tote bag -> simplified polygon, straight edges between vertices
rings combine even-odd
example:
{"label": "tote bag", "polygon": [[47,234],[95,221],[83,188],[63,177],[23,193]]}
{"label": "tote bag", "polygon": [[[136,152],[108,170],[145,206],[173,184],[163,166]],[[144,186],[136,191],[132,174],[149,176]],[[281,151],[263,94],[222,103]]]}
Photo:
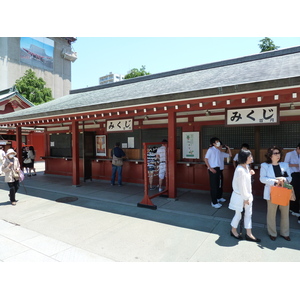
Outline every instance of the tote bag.
{"label": "tote bag", "polygon": [[272,186],[271,189],[271,202],[274,204],[283,205],[281,206],[286,206],[288,205],[291,198],[292,192],[292,190],[290,189],[278,186]]}

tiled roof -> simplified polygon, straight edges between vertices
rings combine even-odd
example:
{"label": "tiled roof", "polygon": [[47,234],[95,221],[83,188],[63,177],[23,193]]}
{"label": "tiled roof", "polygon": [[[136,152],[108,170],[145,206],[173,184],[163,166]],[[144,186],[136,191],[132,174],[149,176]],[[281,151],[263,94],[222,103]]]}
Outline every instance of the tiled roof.
{"label": "tiled roof", "polygon": [[12,88],[0,91],[0,102],[4,101],[11,98],[15,96],[17,96],[21,99],[27,104],[31,107],[35,105],[21,95],[15,87],[12,87]]}
{"label": "tiled roof", "polygon": [[71,94],[28,109],[8,114],[0,118],[0,122],[7,121],[21,120],[27,118],[62,115],[62,114],[86,112],[98,109],[103,109],[134,105],[141,105],[147,103],[169,101],[173,99],[182,99],[192,95],[194,97],[206,95],[223,95],[226,87],[233,87],[232,92],[243,91],[243,87],[252,90],[257,89],[255,83],[266,83],[262,86],[268,89],[268,83],[274,87],[274,80],[280,88],[280,80],[289,79],[288,84],[295,82],[300,85],[300,46],[295,47],[272,51],[208,64],[130,79],[110,84],[77,90],[71,91]]}

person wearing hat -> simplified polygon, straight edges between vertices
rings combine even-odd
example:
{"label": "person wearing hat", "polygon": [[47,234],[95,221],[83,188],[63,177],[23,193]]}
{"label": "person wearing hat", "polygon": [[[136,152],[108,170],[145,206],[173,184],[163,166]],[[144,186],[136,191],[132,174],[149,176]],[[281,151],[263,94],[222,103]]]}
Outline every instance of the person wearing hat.
{"label": "person wearing hat", "polygon": [[16,200],[15,196],[19,188],[19,174],[20,166],[18,158],[16,156],[16,152],[12,149],[8,149],[3,164],[3,171],[5,174],[5,182],[7,182],[10,190],[9,196],[12,205],[16,205]]}

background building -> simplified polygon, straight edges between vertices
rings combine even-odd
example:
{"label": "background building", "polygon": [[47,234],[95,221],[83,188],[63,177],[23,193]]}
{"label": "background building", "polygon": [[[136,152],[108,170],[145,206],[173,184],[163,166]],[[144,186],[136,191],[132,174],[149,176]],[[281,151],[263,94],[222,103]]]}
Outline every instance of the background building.
{"label": "background building", "polygon": [[99,85],[100,85],[116,82],[123,80],[124,80],[124,75],[117,74],[113,74],[111,71],[108,75],[103,76],[99,78]]}
{"label": "background building", "polygon": [[71,88],[71,62],[74,62],[77,58],[76,52],[72,51],[72,43],[76,41],[76,38],[70,37],[41,37],[37,38],[23,37],[0,37],[0,90],[4,90],[12,87],[15,83],[15,81],[24,75],[26,70],[31,69],[36,73],[37,77],[40,77],[44,79],[47,87],[51,89],[53,98],[58,98],[68,94]]}

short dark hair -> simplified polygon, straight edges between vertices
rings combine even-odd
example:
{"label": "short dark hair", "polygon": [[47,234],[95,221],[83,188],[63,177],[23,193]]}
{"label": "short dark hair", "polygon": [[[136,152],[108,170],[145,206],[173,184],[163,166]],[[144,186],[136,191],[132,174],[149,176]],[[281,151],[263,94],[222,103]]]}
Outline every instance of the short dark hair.
{"label": "short dark hair", "polygon": [[251,151],[249,150],[240,150],[240,152],[238,154],[238,164],[244,164],[246,163],[249,156],[251,156]]}
{"label": "short dark hair", "polygon": [[220,141],[220,139],[216,137],[214,137],[210,139],[210,141],[211,147],[216,141]]}
{"label": "short dark hair", "polygon": [[115,146],[118,147],[120,146],[120,142],[116,142]]}
{"label": "short dark hair", "polygon": [[278,150],[280,153],[280,157],[279,161],[283,160],[282,159],[282,149],[277,146],[273,146],[269,148],[268,147],[267,153],[265,155],[266,159],[266,163],[272,163],[272,159],[271,158],[273,154],[274,149],[275,150]]}
{"label": "short dark hair", "polygon": [[244,142],[241,146],[241,148],[245,148],[249,149],[250,148],[249,144],[245,143]]}

